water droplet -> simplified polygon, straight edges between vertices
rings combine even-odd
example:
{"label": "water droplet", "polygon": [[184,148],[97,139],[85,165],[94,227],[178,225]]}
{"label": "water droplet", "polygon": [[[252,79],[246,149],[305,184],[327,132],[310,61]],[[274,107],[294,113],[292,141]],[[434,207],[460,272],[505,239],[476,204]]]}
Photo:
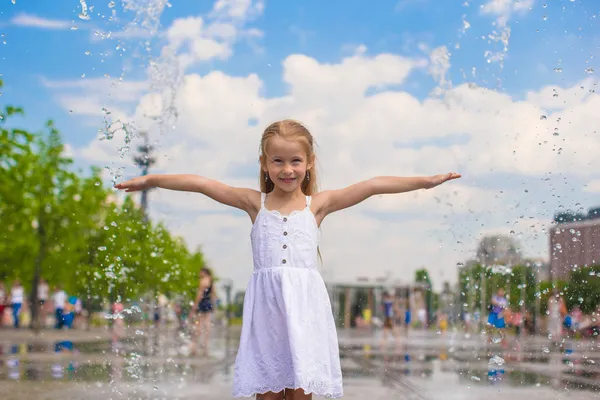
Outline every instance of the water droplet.
{"label": "water droplet", "polygon": [[543,4],[542,6],[543,8],[547,8],[547,4]]}
{"label": "water droplet", "polygon": [[80,0],[81,8],[82,9],[80,14],[78,16],[80,19],[85,20],[89,20],[90,18],[90,16],[88,14],[88,7],[85,0]]}
{"label": "water droplet", "polygon": [[89,56],[91,53],[90,51],[86,51],[84,54]]}
{"label": "water droplet", "polygon": [[553,69],[554,72],[561,73],[563,72],[563,69],[559,67],[557,67]]}
{"label": "water droplet", "polygon": [[503,339],[503,334],[500,332],[497,333],[492,335],[492,342],[496,344],[501,343]]}
{"label": "water droplet", "polygon": [[112,1],[112,0],[108,3],[108,7],[110,8],[114,8],[115,6],[115,1]]}
{"label": "water droplet", "polygon": [[104,246],[101,246],[97,248],[99,249],[97,250],[101,251],[105,251],[108,249]]}
{"label": "water droplet", "polygon": [[74,25],[70,28],[73,32],[74,31],[78,30],[78,27],[75,25]]}
{"label": "water droplet", "polygon": [[86,74],[85,76],[85,73],[81,75],[81,78],[85,78]]}
{"label": "water droplet", "polygon": [[593,74],[594,73],[594,69],[590,67],[589,67],[585,69],[584,72],[589,74]]}
{"label": "water droplet", "polygon": [[581,297],[579,297],[578,300],[579,303],[583,303],[584,299]]}
{"label": "water droplet", "polygon": [[555,131],[553,134],[553,136],[559,136],[559,132]]}
{"label": "water droplet", "polygon": [[545,353],[550,353],[550,351],[549,347],[545,346],[543,347],[542,348],[542,352]]}
{"label": "water droplet", "polygon": [[471,376],[471,379],[475,381],[479,381],[482,379],[476,376]]}
{"label": "water droplet", "polygon": [[503,365],[505,362],[505,360],[501,357],[497,355],[495,355],[489,360],[489,364],[496,364],[499,366]]}
{"label": "water droplet", "polygon": [[547,16],[543,16],[542,19],[543,21],[547,21],[548,19],[548,17]]}
{"label": "water droplet", "polygon": [[547,116],[543,115],[541,115],[540,118],[540,120],[546,120],[547,118]]}
{"label": "water droplet", "polygon": [[12,4],[16,4],[16,0],[11,0]]}

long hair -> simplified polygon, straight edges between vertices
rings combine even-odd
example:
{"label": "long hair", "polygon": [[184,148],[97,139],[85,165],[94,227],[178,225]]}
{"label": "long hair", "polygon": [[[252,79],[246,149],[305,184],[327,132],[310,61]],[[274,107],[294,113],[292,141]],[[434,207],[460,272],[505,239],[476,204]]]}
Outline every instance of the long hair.
{"label": "long hair", "polygon": [[[314,149],[315,143],[313,136],[310,132],[304,125],[297,121],[289,119],[285,119],[270,124],[264,131],[261,138],[260,147],[261,163],[259,173],[260,190],[264,193],[270,193],[275,187],[274,183],[267,174],[263,172],[265,160],[267,143],[270,138],[277,136],[287,140],[295,140],[302,143],[306,152],[308,161],[312,161],[312,167],[307,172],[308,179],[303,179],[301,185],[302,192],[307,196],[311,196],[317,193],[319,188],[318,181],[318,176],[316,166],[317,161]],[[322,264],[322,257],[319,246],[317,249],[319,259]]]}
{"label": "long hair", "polygon": [[206,267],[203,267],[200,271],[200,281],[202,278],[202,273],[206,273],[209,276],[210,280],[210,284],[208,288],[211,293],[213,289],[214,280],[213,275],[213,274],[210,268]]}
{"label": "long hair", "polygon": [[265,160],[267,143],[270,138],[277,136],[287,140],[295,140],[303,144],[309,161],[313,161],[313,165],[307,172],[308,179],[303,179],[301,185],[302,192],[308,196],[312,196],[318,192],[318,175],[316,169],[316,158],[314,150],[314,140],[312,135],[304,125],[294,120],[288,119],[272,123],[263,132],[260,144],[261,165],[259,172],[259,179],[261,192],[266,193],[270,193],[274,188],[274,184],[268,175],[263,172]]}

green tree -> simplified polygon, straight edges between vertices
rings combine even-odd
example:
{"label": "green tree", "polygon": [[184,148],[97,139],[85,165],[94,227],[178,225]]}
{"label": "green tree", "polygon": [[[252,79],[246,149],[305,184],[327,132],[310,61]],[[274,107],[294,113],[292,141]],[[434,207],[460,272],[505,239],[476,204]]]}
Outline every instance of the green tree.
{"label": "green tree", "polygon": [[592,313],[600,303],[600,265],[579,268],[571,272],[570,282],[566,286],[564,290],[564,295],[568,309],[571,310],[574,306],[579,306],[584,313]]}
{"label": "green tree", "polygon": [[433,305],[432,286],[429,274],[426,268],[423,268],[415,271],[415,282],[420,283],[424,285],[425,293],[425,300],[427,312],[427,315],[432,316],[434,310]]}
{"label": "green tree", "polygon": [[32,316],[36,329],[38,312],[37,289],[40,277],[46,278],[50,285],[61,284],[69,293],[82,297],[85,301],[99,305],[106,299],[138,299],[149,294],[154,296],[158,293],[180,293],[187,297],[194,297],[199,270],[204,264],[203,254],[198,251],[191,254],[183,240],[172,236],[164,225],[146,221],[140,208],[128,196],[121,204],[102,183],[100,170],[94,167],[85,177],[82,171],[75,172],[72,167],[72,160],[66,156],[59,132],[49,120],[45,131],[35,134],[6,125],[9,119],[23,114],[23,109],[7,106],[0,113],[0,217],[3,222],[0,227],[0,280],[22,279],[27,290],[31,290]]}

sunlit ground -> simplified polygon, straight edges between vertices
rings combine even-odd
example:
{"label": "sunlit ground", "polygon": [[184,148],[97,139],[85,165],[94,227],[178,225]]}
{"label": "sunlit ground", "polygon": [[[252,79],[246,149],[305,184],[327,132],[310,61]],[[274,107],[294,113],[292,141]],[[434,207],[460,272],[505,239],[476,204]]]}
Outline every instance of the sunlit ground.
{"label": "sunlit ground", "polygon": [[[481,336],[455,332],[440,334],[434,331],[411,331],[398,343],[388,342],[382,351],[379,333],[341,330],[340,340],[345,396],[350,399],[378,398],[433,399],[492,399],[496,398],[529,399],[586,399],[597,395],[600,387],[599,372],[600,352],[594,342],[587,340],[566,341],[560,346],[554,346],[544,337],[529,338],[519,341],[509,336],[505,344],[485,344]],[[189,355],[189,336],[174,329],[159,329],[130,329],[130,338],[114,341],[106,331],[79,333],[80,343],[63,342],[64,333],[45,331],[41,339],[30,340],[28,344],[12,332],[4,331],[3,337],[10,338],[12,343],[3,340],[0,373],[0,398],[9,400],[20,399],[231,399],[233,363],[237,347],[237,329],[232,328],[229,334],[222,328],[215,330],[208,358]]]}

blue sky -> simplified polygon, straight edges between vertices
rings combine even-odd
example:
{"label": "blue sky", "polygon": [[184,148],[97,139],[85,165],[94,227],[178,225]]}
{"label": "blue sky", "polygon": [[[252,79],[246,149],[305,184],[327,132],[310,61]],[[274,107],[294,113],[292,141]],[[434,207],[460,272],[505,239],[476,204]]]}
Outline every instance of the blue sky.
{"label": "blue sky", "polygon": [[[480,6],[484,1],[471,1],[468,7],[462,1],[439,2],[431,0],[380,0],[375,8],[370,1],[327,1],[310,0],[301,2],[268,2],[264,13],[251,24],[265,33],[256,41],[260,51],[245,43],[236,43],[235,56],[227,60],[208,63],[197,69],[201,73],[216,68],[232,75],[259,74],[264,81],[267,96],[281,95],[286,89],[281,80],[281,61],[291,53],[307,53],[324,63],[336,62],[349,52],[345,46],[365,44],[369,53],[391,52],[411,56],[423,54],[417,47],[418,41],[433,47],[446,45],[453,55],[453,66],[449,74],[455,84],[464,81],[461,69],[470,75],[472,67],[478,68],[478,82],[485,86],[496,87],[495,77],[501,78],[501,89],[518,98],[526,92],[557,82],[556,66],[562,68],[559,80],[570,85],[580,79],[594,51],[600,44],[600,32],[595,19],[594,2],[589,0],[552,2],[545,9],[542,1],[535,1],[530,12],[514,17],[507,60],[502,71],[497,64],[487,65],[483,56],[484,51],[491,47],[481,37],[489,33],[494,16],[480,14]],[[87,21],[78,18],[81,8],[77,1],[50,2],[42,0],[18,1],[14,4],[7,0],[0,7],[0,32],[4,35],[0,63],[0,67],[5,83],[5,99],[24,106],[28,112],[27,126],[39,126],[44,118],[51,117],[57,120],[68,141],[80,143],[89,139],[87,135],[73,132],[77,126],[63,109],[48,101],[53,94],[40,84],[40,79],[67,80],[100,77],[106,74],[117,76],[121,73],[124,58],[114,51],[117,40],[91,40],[95,30],[118,31],[128,22],[131,13],[119,13],[123,19],[119,22],[109,22],[109,1],[88,1],[88,6],[95,6]],[[181,0],[165,10],[161,18],[161,25],[167,28],[176,18],[207,13],[213,5],[209,2]],[[33,16],[65,24],[65,28],[48,29],[15,24],[15,18],[22,15]],[[423,98],[432,86],[432,82],[417,73],[406,89]],[[471,29],[460,39],[463,14],[471,22]],[[113,53],[106,57],[99,56],[103,52]],[[453,48],[459,42],[461,49]]]}
{"label": "blue sky", "polygon": [[[587,94],[597,73],[585,73],[588,68],[599,70],[595,56],[600,45],[597,3],[592,0],[559,1],[515,0],[439,1],[435,0],[323,1],[254,1],[243,16],[214,14],[215,1],[176,0],[160,14],[160,30],[150,38],[122,34],[135,15],[118,2],[110,9],[109,0],[87,1],[89,20],[80,20],[81,6],[79,1],[3,0],[0,6],[0,72],[5,85],[0,103],[23,105],[28,115],[17,123],[32,130],[40,130],[48,117],[55,120],[67,143],[74,149],[77,165],[119,163],[117,152],[99,147],[95,136],[102,127],[101,104],[110,104],[111,109],[129,116],[144,102],[144,91],[108,90],[108,98],[99,99],[100,88],[84,84],[123,75],[124,82],[145,85],[147,66],[173,39],[168,36],[178,22],[195,20],[195,25],[179,31],[189,43],[201,17],[203,36],[215,21],[235,30],[235,39],[228,41],[214,35],[207,38],[228,48],[228,56],[197,59],[181,72],[186,79],[179,94],[181,127],[161,142],[168,160],[160,170],[174,171],[190,165],[193,173],[223,163],[227,164],[216,177],[253,185],[255,159],[244,155],[245,148],[254,150],[258,144],[244,136],[257,131],[271,117],[292,113],[314,119],[313,124],[320,127],[324,153],[332,154],[327,181],[342,186],[367,169],[345,165],[347,159],[378,161],[373,171],[399,168],[413,172],[450,168],[465,171],[464,186],[441,194],[441,203],[424,199],[396,211],[387,203],[370,203],[345,219],[365,227],[374,224],[384,237],[393,236],[406,243],[405,251],[434,237],[425,251],[432,254],[430,261],[421,254],[406,256],[411,269],[420,263],[453,265],[467,258],[480,234],[522,228],[532,255],[546,256],[546,236],[530,234],[528,224],[545,224],[559,206],[594,206],[600,191],[600,181],[595,162],[586,154],[594,145],[587,142],[597,127],[592,105],[577,100],[571,92],[584,85]],[[225,257],[222,243],[233,239],[205,236],[189,224],[192,216],[221,215],[226,211],[185,198],[153,193],[156,217],[170,220],[170,227],[185,237],[192,246],[202,243],[215,265],[248,262],[247,250]],[[440,84],[431,73],[432,54],[444,47],[450,53],[446,74],[452,88],[445,86],[445,99],[460,99],[460,106],[442,103],[431,92]],[[368,122],[385,133],[373,132],[373,142],[364,141],[371,133],[364,127],[345,143],[337,130],[352,124],[352,116],[380,113]],[[331,83],[335,101],[322,104],[321,81],[333,69],[347,78],[347,84]],[[366,68],[389,75],[380,84],[364,83],[365,93],[355,99],[344,90],[356,80],[373,80]],[[502,43],[490,41],[489,36],[511,30],[503,64],[487,61],[485,51],[502,52]],[[466,204],[442,209],[440,218],[419,224],[414,217],[455,198]],[[234,212],[226,228],[245,238],[246,218]],[[543,136],[556,125],[573,127],[574,133],[557,137]],[[337,254],[337,249],[357,247],[355,243],[330,240],[330,254]],[[490,90],[483,92],[464,92],[459,85],[469,82]],[[372,244],[382,255],[395,252],[396,244]],[[565,104],[554,102],[547,86],[557,87]],[[245,0],[217,0],[229,7],[250,3]],[[128,4],[159,4],[162,0],[127,0]],[[303,98],[303,86],[315,92],[315,99]],[[189,56],[193,51],[184,46],[178,48],[178,56]],[[407,68],[406,75],[385,69],[388,61],[395,69]],[[89,100],[93,109],[83,112],[75,108]],[[399,225],[389,229],[376,224],[394,220]],[[119,38],[100,39],[94,32],[109,33]],[[438,221],[454,226],[446,232],[437,228]],[[240,147],[224,152],[219,149],[233,142]],[[329,232],[345,232],[334,222]],[[287,96],[294,99],[293,105],[281,106]],[[402,236],[411,222],[414,235]],[[540,114],[549,116],[545,126],[539,120]],[[370,240],[377,235],[360,236],[355,240]],[[367,251],[347,257],[370,257]],[[209,105],[214,100],[221,119]],[[255,90],[252,73],[261,81]],[[465,247],[455,246],[457,234]],[[362,155],[366,144],[373,155]],[[390,60],[378,58],[381,54],[393,55]],[[256,103],[262,112],[246,107]],[[563,158],[554,158],[560,146]],[[389,163],[376,155],[386,153]],[[108,20],[113,10],[118,19]],[[230,101],[222,90],[231,91]],[[311,75],[302,71],[311,66]],[[441,122],[432,126],[429,119]]]}

